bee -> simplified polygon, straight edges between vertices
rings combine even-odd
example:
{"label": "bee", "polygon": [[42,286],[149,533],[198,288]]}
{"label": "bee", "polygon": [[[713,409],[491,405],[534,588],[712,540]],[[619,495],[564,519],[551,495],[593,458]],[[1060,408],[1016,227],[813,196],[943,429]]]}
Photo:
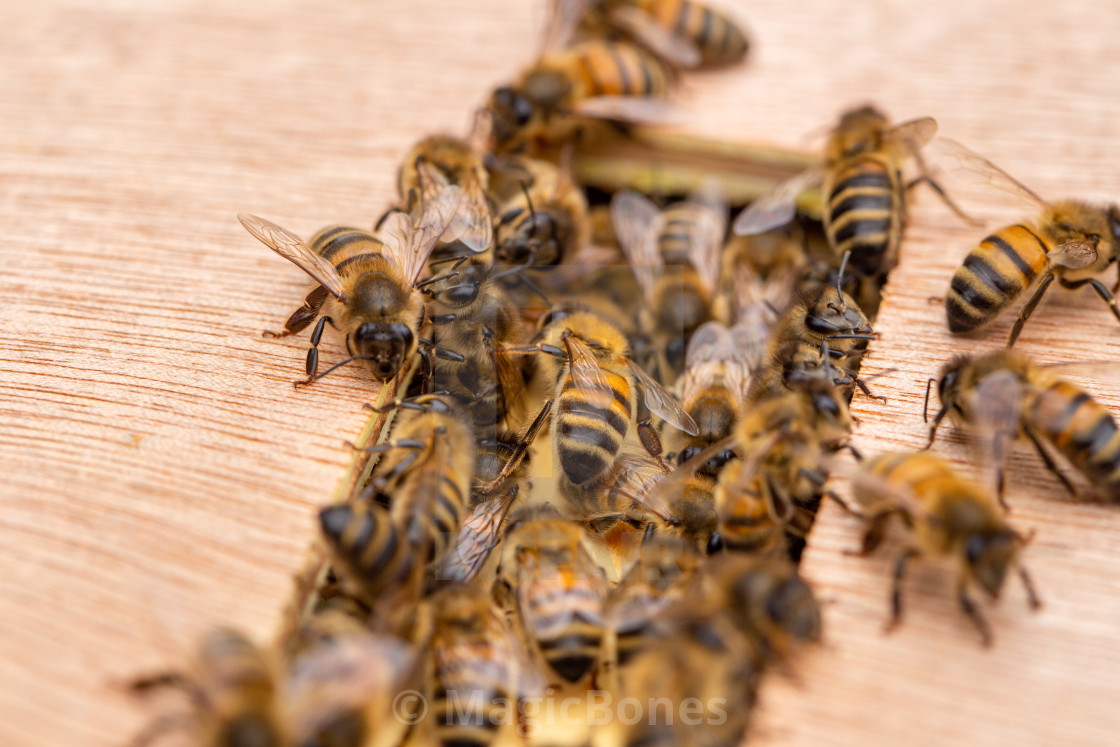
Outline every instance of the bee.
{"label": "bee", "polygon": [[870,105],[846,111],[832,132],[826,146],[824,161],[779,185],[774,192],[756,201],[737,217],[732,230],[737,234],[756,234],[785,224],[794,218],[797,197],[811,185],[821,182],[826,203],[823,216],[824,230],[837,257],[850,254],[850,263],[858,274],[870,278],[882,278],[897,263],[899,246],[906,219],[906,197],[908,190],[920,183],[929,184],[958,215],[964,215],[937,183],[925,174],[908,183],[902,180],[902,166],[911,156],[921,161],[920,150],[936,136],[937,124],[933,118],[925,117],[892,126],[886,116]]}
{"label": "bee", "polygon": [[[334,367],[356,360],[364,360],[374,378],[383,383],[393,378],[418,349],[418,333],[425,317],[421,295],[413,287],[434,246],[451,219],[460,199],[457,187],[447,187],[434,198],[423,203],[414,214],[396,213],[389,216],[379,235],[340,226],[323,229],[308,244],[294,234],[265,219],[242,213],[237,218],[253,236],[309,274],[319,285],[309,293],[303,306],[290,316],[282,333],[271,333],[278,338],[298,333],[320,317],[313,331],[306,367],[309,382],[317,378],[318,345],[326,323],[343,332],[351,357]],[[431,180],[437,178],[430,165],[422,161],[417,168]]]}
{"label": "bee", "polygon": [[189,716],[169,715],[158,720],[133,740],[134,745],[148,744],[171,729],[184,727],[194,732],[198,744],[210,747],[294,747],[298,745],[329,745],[340,747],[361,747],[366,735],[379,728],[386,731],[397,729],[388,714],[388,701],[412,671],[414,653],[403,641],[364,633],[352,635],[315,647],[293,659],[285,670],[271,653],[260,648],[240,632],[220,627],[207,633],[200,642],[193,671],[164,673],[138,679],[129,684],[132,692],[143,695],[166,687],[182,690],[190,697],[195,709]]}
{"label": "bee", "polygon": [[545,53],[536,63],[521,73],[513,84],[500,87],[493,92],[486,107],[491,123],[491,150],[500,153],[523,150],[537,152],[575,137],[581,127],[580,116],[639,122],[665,115],[663,108],[655,103],[668,94],[672,84],[672,72],[656,58],[638,47],[625,43],[596,40],[579,43],[561,50],[558,41],[548,45]]}
{"label": "bee", "polygon": [[[682,406],[698,425],[699,434],[683,437],[678,460],[683,463],[713,444],[730,436],[745,402],[752,368],[757,365],[755,338],[756,328],[746,325],[729,328],[715,321],[705,323],[693,335],[689,342],[684,373],[680,384]],[[727,450],[702,468],[703,474],[714,479],[726,462],[733,457]]]}
{"label": "bee", "polygon": [[1002,496],[1004,459],[1003,447],[1009,441],[1025,435],[1038,452],[1047,468],[1056,475],[1071,494],[1077,496],[1077,491],[1067,477],[1060,471],[1046,448],[1047,443],[1064,456],[1106,500],[1120,501],[1120,432],[1110,412],[1080,387],[1031,362],[1029,358],[1003,350],[979,356],[957,356],[944,366],[938,379],[938,394],[941,406],[930,425],[929,445],[933,443],[938,426],[947,414],[954,413],[966,422],[981,427],[983,436],[996,439],[995,455],[999,470],[999,491]]}
{"label": "bee", "polygon": [[516,182],[512,189],[508,189],[496,212],[495,243],[494,253],[497,260],[508,265],[551,266],[576,257],[578,252],[590,243],[591,228],[588,203],[582,190],[573,183],[569,166],[557,166],[549,162],[525,157],[507,157],[500,168],[510,174],[509,180]]}
{"label": "bee", "polygon": [[575,683],[591,672],[600,657],[604,632],[604,607],[606,580],[584,545],[585,532],[578,523],[565,520],[545,518],[517,522],[509,531],[503,543],[496,590],[499,597],[512,595],[523,628],[552,672],[567,682]]}
{"label": "bee", "polygon": [[753,374],[746,399],[751,403],[788,391],[794,382],[812,378],[823,378],[838,386],[857,386],[870,395],[865,384],[857,378],[851,366],[843,364],[846,359],[860,356],[867,341],[873,338],[873,331],[867,318],[854,300],[838,287],[807,293],[780,319],[767,346],[766,360]]}
{"label": "bee", "polygon": [[474,433],[460,409],[445,396],[425,395],[410,401],[389,403],[405,410],[394,432],[395,441],[365,449],[372,453],[387,452],[376,468],[371,485],[374,493],[385,498],[389,508],[369,499],[329,506],[320,511],[319,519],[324,543],[345,589],[372,607],[398,611],[397,598],[416,599],[421,591],[425,563],[439,563],[454,543],[470,496],[476,453]]}
{"label": "bee", "polygon": [[630,358],[628,341],[611,323],[591,312],[577,311],[569,314],[557,315],[541,330],[539,344],[521,348],[506,348],[505,354],[545,353],[563,360],[546,370],[546,380],[553,382],[553,396],[541,410],[552,410],[553,454],[569,484],[580,487],[607,474],[617,459],[627,435],[634,427],[648,452],[660,455],[660,440],[652,426],[638,419],[637,394],[641,393],[644,404],[652,414],[689,433],[697,432],[696,425],[675,399]]}
{"label": "bee", "polygon": [[524,695],[539,690],[539,675],[533,667],[527,652],[488,593],[456,587],[450,587],[437,593],[425,603],[433,622],[428,646],[430,661],[431,719],[436,743],[443,745],[488,745],[494,743],[505,724],[517,725],[507,710]]}
{"label": "bee", "polygon": [[727,203],[714,185],[709,185],[686,201],[672,205],[662,212],[648,199],[632,191],[618,192],[612,199],[611,208],[616,234],[642,291],[645,302],[646,327],[662,352],[661,374],[666,381],[675,380],[684,368],[686,347],[690,337],[702,324],[711,319],[727,219]]}
{"label": "bee", "polygon": [[720,68],[740,63],[748,53],[749,41],[742,29],[723,12],[692,0],[576,0],[585,4],[584,25],[594,28],[603,25],[610,29],[620,31],[633,41],[659,56],[668,64],[689,68]]}
{"label": "bee", "polygon": [[1019,196],[1039,211],[1033,220],[1004,227],[987,236],[969,253],[953,275],[946,297],[948,328],[955,333],[968,332],[982,327],[994,320],[1025,291],[1034,287],[1034,292],[1021,308],[1006,345],[1012,347],[1029,319],[1054,281],[1069,289],[1090,285],[1120,321],[1120,309],[1111,291],[1096,278],[1120,258],[1120,209],[1116,205],[1096,206],[1074,200],[1066,200],[1048,203],[994,164],[951,140],[943,139],[938,143],[948,158],[957,158],[964,170],[979,174],[986,180]]}
{"label": "bee", "polygon": [[1017,557],[1028,540],[1008,525],[991,492],[978,484],[964,478],[945,460],[927,453],[886,453],[863,462],[854,487],[867,522],[860,553],[868,554],[878,548],[891,517],[896,517],[910,529],[909,539],[895,561],[892,577],[890,631],[900,622],[902,613],[902,585],[908,562],[916,558],[953,558],[958,564],[957,598],[961,608],[977,629],[985,646],[990,645],[992,638],[990,627],[969,593],[970,587],[976,586],[994,600],[998,598],[1009,570],[1016,569],[1027,592],[1030,608],[1037,609],[1040,604],[1029,576]]}
{"label": "bee", "polygon": [[[420,140],[407,154],[398,172],[398,191],[407,211],[411,212],[414,206],[427,201],[437,200],[451,184],[458,188],[460,196],[457,210],[441,237],[441,243],[448,244],[456,241],[471,254],[484,253],[491,249],[493,238],[493,225],[487,193],[489,176],[482,157],[469,142],[449,135],[433,135]],[[426,163],[434,167],[421,174],[419,163]]]}

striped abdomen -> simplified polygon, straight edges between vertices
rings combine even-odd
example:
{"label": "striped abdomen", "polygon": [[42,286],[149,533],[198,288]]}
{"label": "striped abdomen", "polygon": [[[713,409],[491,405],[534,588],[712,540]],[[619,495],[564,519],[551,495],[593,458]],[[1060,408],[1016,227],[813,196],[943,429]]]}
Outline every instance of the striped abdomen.
{"label": "striped abdomen", "polygon": [[1047,266],[1047,244],[1037,233],[1027,226],[1018,224],[1003,228],[984,239],[967,256],[952,278],[946,300],[948,325],[952,332],[966,332],[976,329],[993,320],[1042,274]]}
{"label": "striped abdomen", "polygon": [[682,203],[668,207],[663,213],[663,223],[657,237],[658,250],[665,264],[691,266],[691,258],[694,244],[704,239],[701,233],[703,228],[699,221],[702,217],[698,211],[704,209],[689,203]]}
{"label": "striped abdomen", "polygon": [[309,242],[309,247],[331,263],[341,275],[360,273],[367,270],[372,263],[379,263],[384,257],[384,244],[378,237],[369,232],[357,228],[342,226],[331,226],[315,234]]}
{"label": "striped abdomen", "polygon": [[873,276],[890,269],[895,262],[901,230],[902,202],[898,189],[898,174],[891,172],[885,164],[877,160],[864,159],[842,164],[829,175],[828,203],[824,213],[826,234],[839,257],[851,251],[850,265],[858,272],[867,276]]}
{"label": "striped abdomen", "polygon": [[573,74],[577,76],[578,86],[583,98],[602,96],[659,97],[666,95],[670,89],[670,80],[664,67],[655,59],[636,47],[626,44],[607,42],[589,42],[570,49]]}
{"label": "striped abdomen", "polygon": [[1079,387],[1071,383],[1059,380],[1031,393],[1027,401],[1025,414],[1032,426],[1053,445],[1095,486],[1101,489],[1112,499],[1120,499],[1120,431],[1110,412]]}
{"label": "striped abdomen", "polygon": [[416,567],[416,551],[410,544],[402,528],[398,527],[384,508],[374,503],[346,503],[327,507],[320,511],[320,525],[324,542],[333,559],[336,572],[359,590],[365,601],[374,603],[387,591],[400,588],[409,582]]}
{"label": "striped abdomen", "polygon": [[794,514],[785,527],[786,538],[791,559],[795,562],[799,562],[807,542],[807,537],[815,521],[816,516],[820,509],[821,497],[818,493],[806,499],[794,498]]}
{"label": "striped abdomen", "polygon": [[452,640],[434,645],[436,667],[432,706],[436,737],[439,744],[460,747],[476,746],[481,747],[493,743],[502,725],[513,697],[509,685],[517,680],[511,665],[511,653],[486,640]]}
{"label": "striped abdomen", "polygon": [[436,468],[445,462],[433,458],[434,463],[412,473],[399,486],[396,494],[392,499],[391,512],[396,524],[405,528],[408,542],[417,551],[421,551],[426,562],[437,562],[442,559],[455,540],[461,527],[469,481],[456,481],[446,470]]}
{"label": "striped abdomen", "polygon": [[785,537],[782,527],[777,524],[767,505],[767,499],[762,492],[768,488],[763,484],[764,476],[757,474],[746,484],[740,475],[741,469],[750,468],[737,460],[725,468],[715,492],[716,505],[719,518],[718,531],[725,547],[730,550],[757,553],[776,552],[780,549],[784,549]]}
{"label": "striped abdomen", "polygon": [[550,568],[524,585],[521,590],[526,628],[536,641],[544,659],[554,672],[568,682],[576,682],[588,673],[599,656],[603,634],[603,598],[589,579],[578,576],[566,578],[571,573],[560,569]]}
{"label": "striped abdomen", "polygon": [[613,398],[608,400],[605,394],[593,401],[577,390],[569,372],[564,376],[559,400],[555,441],[560,463],[568,479],[573,483],[579,485],[603,474],[614,464],[632,419],[631,388],[630,381],[622,376],[602,371],[612,390]]}
{"label": "striped abdomen", "polygon": [[701,66],[715,67],[735,64],[744,58],[749,48],[749,43],[741,29],[723,14],[692,0],[637,0],[636,4],[645,12],[654,18],[658,25],[675,35],[693,42],[701,52]]}

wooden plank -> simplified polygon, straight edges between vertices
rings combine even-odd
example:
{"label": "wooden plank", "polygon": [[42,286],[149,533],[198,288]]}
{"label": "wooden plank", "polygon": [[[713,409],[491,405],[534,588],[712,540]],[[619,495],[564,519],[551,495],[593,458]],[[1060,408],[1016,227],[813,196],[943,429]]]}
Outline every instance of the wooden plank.
{"label": "wooden plank", "polygon": [[[253,210],[305,235],[334,220],[368,225],[393,195],[396,161],[421,132],[465,129],[488,88],[531,59],[544,15],[538,3],[334,0],[321,4],[55,0],[6,8],[0,58],[0,221],[6,249],[0,388],[0,461],[6,512],[1,526],[0,734],[6,744],[117,744],[147,716],[108,685],[117,679],[179,658],[198,631],[222,621],[264,638],[272,631],[312,533],[314,507],[329,497],[350,459],[341,442],[357,434],[372,387],[360,371],[344,371],[298,393],[288,383],[301,374],[304,340],[262,340],[259,331],[279,326],[306,288],[302,274],[258,245],[232,219],[238,210]],[[806,558],[806,571],[827,599],[827,645],[801,662],[798,686],[775,678],[765,688],[756,737],[762,742],[940,743],[948,738],[1045,744],[1064,738],[1101,743],[1115,731],[1117,580],[1115,511],[1069,504],[1029,454],[1021,453],[1012,481],[1015,522],[1039,532],[1027,555],[1047,607],[1031,616],[1015,588],[994,615],[997,648],[983,653],[942,588],[943,574],[915,574],[906,625],[888,639],[878,633],[886,612],[886,561],[841,557],[857,541],[854,523],[827,506]],[[830,3],[735,3],[754,35],[756,55],[743,70],[689,78],[685,98],[700,134],[797,146],[849,104],[873,99],[898,119],[928,114],[1044,194],[1120,195],[1120,171],[1112,166],[1120,60],[1113,37],[1117,13],[1089,0],[1061,3]],[[876,381],[888,404],[858,403],[862,450],[920,443],[919,384],[954,350],[996,347],[1008,324],[977,341],[948,340],[939,307],[930,304],[976,236],[923,194],[882,317],[869,367],[900,369]],[[1118,358],[1120,338],[1099,301],[1078,293],[1050,303],[1028,329],[1022,349],[1048,359]],[[1090,391],[1116,408],[1119,374],[1083,378]],[[338,359],[341,347],[331,338],[323,347],[323,362]],[[965,461],[957,440],[941,448]],[[969,193],[968,204],[982,207],[989,197]]]}

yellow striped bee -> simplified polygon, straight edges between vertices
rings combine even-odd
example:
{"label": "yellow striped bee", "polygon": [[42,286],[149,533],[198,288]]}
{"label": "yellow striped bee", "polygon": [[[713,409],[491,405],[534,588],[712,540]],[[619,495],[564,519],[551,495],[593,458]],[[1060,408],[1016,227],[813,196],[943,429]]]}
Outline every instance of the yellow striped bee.
{"label": "yellow striped bee", "polygon": [[320,512],[320,524],[324,543],[345,589],[373,608],[392,606],[400,594],[406,600],[418,598],[424,579],[425,565],[441,560],[457,538],[471,490],[476,451],[474,433],[460,409],[449,399],[435,395],[424,395],[413,400],[391,404],[405,409],[394,431],[395,440],[366,449],[371,452],[388,452],[375,469],[371,485],[376,495],[388,503],[388,510],[371,499],[329,506]]}
{"label": "yellow striped bee", "polygon": [[906,184],[902,178],[902,166],[911,157],[920,158],[919,152],[937,133],[937,122],[928,116],[892,126],[886,116],[870,105],[846,111],[832,133],[826,147],[824,162],[779,185],[774,192],[756,201],[737,217],[733,229],[736,234],[755,234],[783,225],[794,218],[796,198],[812,184],[823,182],[825,232],[838,258],[850,253],[850,264],[859,275],[880,278],[897,263],[899,246],[905,223],[906,191],[921,181],[931,185],[953,210],[960,211],[926,174]]}
{"label": "yellow striped bee", "polygon": [[616,235],[643,292],[645,325],[661,352],[661,378],[668,383],[674,381],[684,368],[687,341],[701,325],[711,319],[727,220],[727,205],[716,185],[711,184],[684,202],[671,205],[663,212],[649,200],[636,192],[624,191],[615,194],[610,205]]}
{"label": "yellow striped bee", "polygon": [[604,632],[604,606],[607,584],[600,568],[592,559],[584,545],[585,533],[580,524],[562,519],[533,519],[519,522],[505,536],[499,570],[499,583],[504,594],[512,594],[522,626],[551,670],[565,681],[575,683],[590,673],[600,657]]}
{"label": "yellow striped bee", "polygon": [[984,438],[995,439],[994,455],[1000,470],[999,488],[1002,494],[1004,449],[1009,442],[1024,435],[1033,445],[1049,470],[1056,475],[1071,494],[1076,495],[1075,487],[1058,468],[1046,449],[1046,443],[1062,454],[1087,480],[1101,497],[1110,501],[1120,501],[1120,430],[1110,411],[1078,386],[1033,363],[1026,357],[1002,350],[980,356],[958,356],[944,365],[938,380],[938,394],[942,405],[930,425],[930,445],[935,438],[937,427],[946,415],[952,413],[980,429]]}
{"label": "yellow striped bee", "polygon": [[[343,332],[351,357],[335,366],[363,359],[373,376],[382,383],[394,377],[418,349],[419,330],[425,315],[420,294],[415,291],[415,283],[435,245],[451,219],[459,202],[459,190],[450,186],[420,205],[414,214],[392,213],[378,235],[354,228],[332,227],[318,232],[309,245],[294,234],[265,219],[242,213],[238,217],[244,227],[257,239],[308,273],[319,285],[309,293],[303,306],[290,316],[282,333],[270,333],[277,338],[299,333],[319,317],[311,336],[306,368],[309,382],[317,378],[318,344],[326,323]],[[432,181],[438,178],[426,162],[417,165]]]}
{"label": "yellow striped bee", "polygon": [[1089,284],[1108,306],[1119,321],[1120,309],[1111,291],[1096,278],[1120,259],[1120,209],[1116,205],[1096,206],[1073,200],[1047,202],[995,165],[954,141],[942,139],[937,143],[945,159],[955,159],[962,169],[1014,194],[1040,211],[1032,220],[1004,227],[984,238],[966,257],[951,280],[946,299],[948,327],[954,333],[969,332],[992,322],[1025,291],[1035,286],[1034,292],[1020,310],[1008,340],[1008,348],[1015,344],[1026,322],[1042,300],[1055,279],[1065,288],[1077,288]]}
{"label": "yellow striped bee", "polygon": [[893,569],[889,631],[900,622],[902,611],[902,584],[907,565],[912,558],[954,557],[959,567],[957,598],[962,610],[977,628],[985,645],[992,643],[990,627],[968,592],[970,586],[977,586],[992,599],[998,599],[1008,571],[1016,568],[1026,589],[1031,609],[1037,609],[1040,604],[1025,568],[1019,563],[1018,555],[1027,540],[1007,524],[990,491],[964,478],[945,460],[927,453],[884,453],[863,462],[854,487],[867,524],[862,544],[862,554],[868,554],[877,548],[891,519],[896,518],[910,530],[909,540],[898,556]]}

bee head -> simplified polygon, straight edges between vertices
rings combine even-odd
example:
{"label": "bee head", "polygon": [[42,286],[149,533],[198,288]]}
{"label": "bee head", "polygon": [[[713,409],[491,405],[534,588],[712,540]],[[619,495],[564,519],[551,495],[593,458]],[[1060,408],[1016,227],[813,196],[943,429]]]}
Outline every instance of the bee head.
{"label": "bee head", "polygon": [[1021,540],[1012,530],[1005,528],[972,534],[965,543],[964,550],[970,573],[983,590],[994,599],[998,597],[1008,570],[1013,563]]}
{"label": "bee head", "polygon": [[495,252],[500,261],[513,265],[522,265],[545,266],[557,264],[561,258],[561,242],[556,221],[550,213],[543,210],[532,210],[531,203],[529,211],[523,210],[518,213],[519,218],[510,232],[499,238]]}
{"label": "bee head", "polygon": [[528,124],[534,114],[534,107],[531,101],[510,85],[495,90],[487,107],[491,122],[491,134],[494,141],[499,146],[509,144],[520,130]]}
{"label": "bee head", "polygon": [[263,712],[250,711],[223,724],[217,736],[216,744],[231,745],[238,747],[270,747],[281,744],[281,739],[276,727]]}
{"label": "bee head", "polygon": [[943,368],[937,385],[939,400],[943,405],[952,402],[956,402],[959,396],[961,372],[966,362],[964,358],[955,358]]}
{"label": "bee head", "polygon": [[473,303],[478,297],[481,286],[489,276],[489,269],[486,265],[476,262],[466,262],[456,270],[458,274],[434,286],[429,289],[432,296],[445,306],[453,308],[463,308]]}
{"label": "bee head", "polygon": [[828,149],[829,160],[836,160],[875,150],[880,147],[883,134],[889,129],[889,122],[885,115],[872,106],[866,105],[848,111],[843,114],[831,137]]}
{"label": "bee head", "polygon": [[767,615],[783,630],[796,639],[807,641],[816,641],[820,639],[821,631],[820,609],[810,587],[799,576],[793,576],[784,581],[774,589],[766,603]]}
{"label": "bee head", "polygon": [[805,325],[810,331],[823,337],[840,334],[872,334],[872,329],[866,317],[856,302],[846,293],[828,289],[819,296],[806,310]]}
{"label": "bee head", "polygon": [[378,380],[382,382],[390,380],[398,373],[414,346],[414,334],[407,324],[399,323],[380,323],[368,322],[362,324],[353,335],[353,344],[357,355],[363,357],[370,372]]}

